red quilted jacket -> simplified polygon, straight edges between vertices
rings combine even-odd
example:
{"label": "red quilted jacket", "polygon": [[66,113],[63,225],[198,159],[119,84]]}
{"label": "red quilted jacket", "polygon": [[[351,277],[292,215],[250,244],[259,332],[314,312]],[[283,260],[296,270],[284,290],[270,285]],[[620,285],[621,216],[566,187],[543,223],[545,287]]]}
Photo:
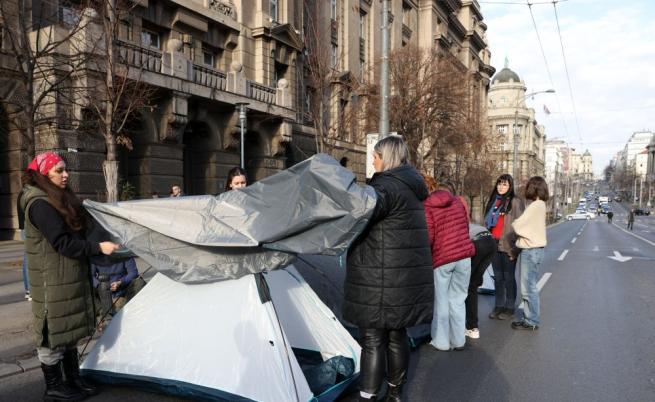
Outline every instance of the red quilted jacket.
{"label": "red quilted jacket", "polygon": [[424,202],[424,205],[432,254],[433,267],[437,267],[466,258],[472,257],[475,253],[474,245],[469,237],[468,226],[468,219],[464,205],[458,198],[443,190],[434,191]]}

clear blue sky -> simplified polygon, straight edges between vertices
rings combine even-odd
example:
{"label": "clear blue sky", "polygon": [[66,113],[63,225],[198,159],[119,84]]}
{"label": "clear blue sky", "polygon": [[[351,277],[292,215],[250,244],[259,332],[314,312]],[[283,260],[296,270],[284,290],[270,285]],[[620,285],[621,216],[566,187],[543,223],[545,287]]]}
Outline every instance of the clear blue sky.
{"label": "clear blue sky", "polygon": [[[538,122],[545,125],[548,138],[563,138],[581,152],[588,148],[592,154],[595,174],[599,174],[616,152],[622,149],[633,132],[645,129],[655,130],[655,0],[578,0],[558,1],[556,7],[570,80],[569,88],[553,4],[548,0],[533,0],[532,9],[537,28],[535,29],[527,2],[519,0],[479,0],[485,22],[488,26],[487,37],[492,55],[491,63],[498,71],[503,67],[506,56],[509,60],[509,66],[524,80],[529,92],[554,88],[557,94],[542,94],[527,102],[536,109]],[[546,63],[537,36],[538,31],[546,58]],[[552,112],[549,116],[544,113],[543,104]]]}

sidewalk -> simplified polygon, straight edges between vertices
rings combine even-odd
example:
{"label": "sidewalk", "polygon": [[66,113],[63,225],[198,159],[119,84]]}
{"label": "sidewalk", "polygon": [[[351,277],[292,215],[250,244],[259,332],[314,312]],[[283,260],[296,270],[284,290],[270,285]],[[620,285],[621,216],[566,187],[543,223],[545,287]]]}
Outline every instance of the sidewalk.
{"label": "sidewalk", "polygon": [[[0,382],[4,378],[39,368],[41,363],[37,360],[32,331],[32,322],[31,303],[24,298],[24,291],[22,277],[23,242],[17,241],[0,241]],[[137,265],[141,274],[149,266],[137,258]],[[95,338],[89,344],[84,353],[89,353],[95,342]],[[151,270],[145,274],[146,279],[151,278],[157,271]],[[78,347],[80,354],[86,341],[82,341]],[[96,339],[100,335],[96,333]]]}

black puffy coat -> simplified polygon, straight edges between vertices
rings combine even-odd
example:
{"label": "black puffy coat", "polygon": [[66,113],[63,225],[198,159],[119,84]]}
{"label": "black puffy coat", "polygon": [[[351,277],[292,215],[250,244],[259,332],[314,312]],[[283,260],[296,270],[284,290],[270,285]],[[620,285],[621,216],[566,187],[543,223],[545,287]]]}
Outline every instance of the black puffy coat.
{"label": "black puffy coat", "polygon": [[377,192],[377,202],[373,216],[367,228],[355,241],[348,254],[343,318],[361,328],[378,328],[397,329],[430,322],[432,317],[434,293],[432,259],[424,210],[422,201],[429,195],[423,179],[413,167],[406,165],[375,174],[369,183]]}

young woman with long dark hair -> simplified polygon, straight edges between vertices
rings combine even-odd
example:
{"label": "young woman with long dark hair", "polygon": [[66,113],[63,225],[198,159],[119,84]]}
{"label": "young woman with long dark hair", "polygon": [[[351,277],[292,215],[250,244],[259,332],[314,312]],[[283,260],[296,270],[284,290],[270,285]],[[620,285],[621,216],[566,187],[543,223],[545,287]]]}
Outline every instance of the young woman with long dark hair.
{"label": "young woman with long dark hair", "polygon": [[490,313],[489,318],[502,320],[512,318],[514,314],[517,291],[515,275],[516,265],[516,260],[520,251],[515,244],[516,236],[511,225],[513,220],[517,218],[523,213],[524,203],[519,197],[515,196],[514,183],[512,176],[508,174],[503,174],[498,178],[489,198],[485,211],[485,226],[491,233],[493,237],[498,243],[497,252],[493,259],[492,263],[494,274],[495,296],[495,309]]}
{"label": "young woman with long dark hair", "polygon": [[239,167],[233,167],[228,173],[226,180],[225,187],[225,191],[229,191],[234,189],[243,188],[247,186],[247,177],[245,171]]}
{"label": "young woman with long dark hair", "polygon": [[27,255],[30,286],[32,299],[33,329],[38,355],[46,382],[45,401],[76,401],[97,393],[95,386],[84,381],[79,375],[77,344],[82,338],[90,336],[95,325],[95,320],[88,257],[99,254],[111,255],[120,246],[111,242],[90,242],[85,236],[89,217],[82,208],[82,203],[68,186],[68,174],[65,163],[60,156],[52,152],[45,152],[37,156],[29,165],[22,178],[23,190],[20,203],[25,215],[25,246]]}

